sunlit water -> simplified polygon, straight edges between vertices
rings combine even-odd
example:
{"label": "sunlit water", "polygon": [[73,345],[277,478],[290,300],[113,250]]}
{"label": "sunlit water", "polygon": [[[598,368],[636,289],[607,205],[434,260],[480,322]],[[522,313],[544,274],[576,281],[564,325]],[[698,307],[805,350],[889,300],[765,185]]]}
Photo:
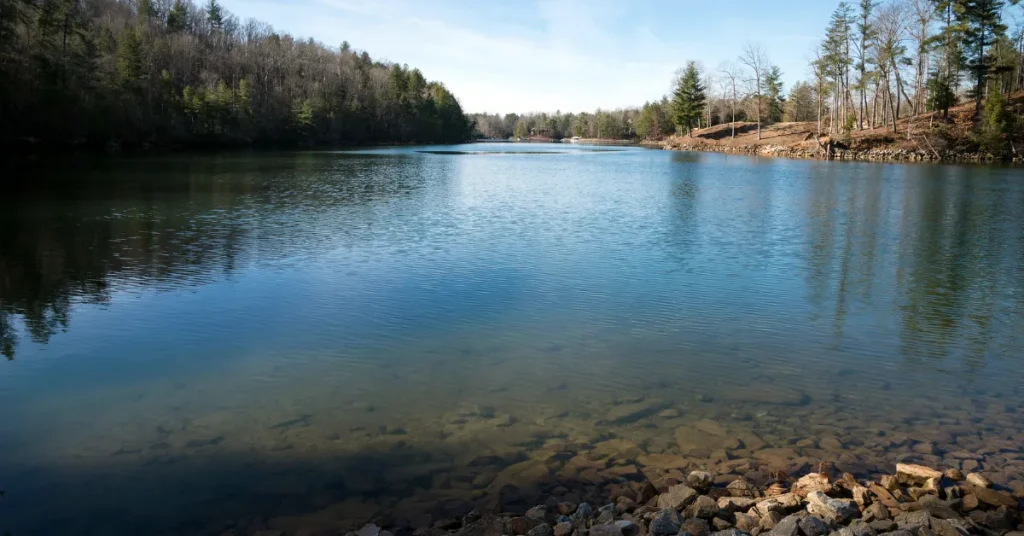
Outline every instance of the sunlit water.
{"label": "sunlit water", "polygon": [[1024,486],[1024,175],[1012,168],[834,163],[560,145],[483,145],[316,153],[129,159],[38,175],[0,198],[0,348],[12,360],[0,363],[0,528],[20,534],[218,534],[228,523],[279,526],[300,515],[339,525],[394,511],[421,524],[439,516],[437,503],[503,504],[510,510],[540,499],[522,489],[597,494],[609,476],[603,469],[580,472],[580,452],[603,468],[636,464],[651,479],[672,478],[669,458],[736,475],[760,468],[797,471],[822,460],[859,475],[889,470],[898,458],[984,471],[1001,485]]}

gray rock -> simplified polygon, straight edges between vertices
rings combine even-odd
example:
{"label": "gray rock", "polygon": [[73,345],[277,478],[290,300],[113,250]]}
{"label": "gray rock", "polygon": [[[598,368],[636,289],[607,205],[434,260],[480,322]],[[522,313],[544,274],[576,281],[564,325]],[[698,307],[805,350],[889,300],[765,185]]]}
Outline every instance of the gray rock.
{"label": "gray rock", "polygon": [[[911,508],[926,511],[935,518],[944,519],[954,519],[960,517],[957,511],[953,507],[951,502],[943,501],[936,496],[928,495],[918,500],[915,504],[911,505]],[[958,500],[957,505],[961,504]]]}
{"label": "gray rock", "polygon": [[520,536],[525,534],[530,530],[539,524],[544,523],[543,520],[530,519],[525,517],[514,517],[505,519],[505,532],[514,536]]}
{"label": "gray rock", "polygon": [[731,513],[739,511],[747,511],[758,502],[756,499],[741,497],[729,497],[722,497],[718,499],[718,503],[719,509]]}
{"label": "gray rock", "polygon": [[879,536],[915,536],[911,532],[905,529],[900,529],[882,534]]}
{"label": "gray rock", "polygon": [[807,516],[799,521],[799,527],[803,536],[826,536],[829,532],[829,528],[821,519],[815,516]]}
{"label": "gray rock", "polygon": [[712,527],[716,532],[729,529],[733,527],[733,523],[732,523],[725,519],[716,516],[716,517],[712,519]]}
{"label": "gray rock", "polygon": [[715,516],[719,511],[717,502],[713,499],[707,496],[699,496],[687,509],[687,517],[696,517],[709,519]]}
{"label": "gray rock", "polygon": [[614,505],[612,505],[612,510],[601,510],[598,515],[595,521],[595,524],[600,525],[606,525],[610,524],[614,521],[615,517]]}
{"label": "gray rock", "polygon": [[669,488],[668,491],[658,496],[657,506],[659,509],[670,508],[680,509],[685,507],[692,503],[698,496],[697,491],[687,485],[679,484]]}
{"label": "gray rock", "polygon": [[553,531],[553,536],[571,536],[573,529],[572,522],[562,522],[555,525]]}
{"label": "gray rock", "polygon": [[366,524],[357,532],[357,536],[379,536],[381,529],[380,527],[374,524]]}
{"label": "gray rock", "polygon": [[961,532],[960,528],[956,526],[948,521],[941,519],[932,519],[930,525],[931,531],[937,536],[968,536],[968,532],[966,531]]}
{"label": "gray rock", "polygon": [[618,520],[614,524],[620,531],[623,536],[638,536],[640,531],[638,526],[631,521],[627,520]]}
{"label": "gray rock", "polygon": [[688,532],[693,536],[709,536],[711,532],[708,522],[706,520],[697,518],[686,519],[681,525],[681,529],[680,530]]}
{"label": "gray rock", "polygon": [[859,519],[851,523],[848,528],[853,532],[854,536],[876,536],[876,530],[867,523]]}
{"label": "gray rock", "polygon": [[678,513],[671,511],[674,515],[661,515],[661,513],[651,521],[648,532],[652,536],[674,536],[679,532]]}
{"label": "gray rock", "polygon": [[536,526],[527,532],[525,536],[554,536],[552,527],[545,523]]}
{"label": "gray rock", "polygon": [[796,515],[791,515],[784,518],[776,524],[774,528],[768,533],[772,536],[798,536],[799,530],[800,517]]}
{"label": "gray rock", "polygon": [[808,512],[821,518],[829,524],[837,525],[841,524],[860,512],[852,500],[840,499],[835,499],[830,497],[819,491],[813,491],[806,496],[809,503],[807,507]]}
{"label": "gray rock", "polygon": [[[501,519],[492,517],[486,517],[463,527],[455,534],[458,536],[500,536],[503,534],[504,524]],[[551,536],[549,535],[534,535],[532,534],[528,536]]]}
{"label": "gray rock", "polygon": [[889,532],[897,528],[897,524],[891,520],[887,519],[875,519],[877,520],[870,521],[869,524],[877,533],[882,533]]}
{"label": "gray rock", "polygon": [[769,511],[760,517],[759,528],[763,531],[770,531],[785,517],[781,512],[775,511]]}
{"label": "gray rock", "polygon": [[932,517],[927,511],[916,511],[901,514],[895,517],[895,521],[900,529],[907,530],[916,535],[922,528],[929,528]]}
{"label": "gray rock", "polygon": [[589,504],[584,502],[579,505],[574,513],[570,517],[571,520],[574,526],[578,527],[585,526],[586,521],[590,519],[594,516],[593,510]]}

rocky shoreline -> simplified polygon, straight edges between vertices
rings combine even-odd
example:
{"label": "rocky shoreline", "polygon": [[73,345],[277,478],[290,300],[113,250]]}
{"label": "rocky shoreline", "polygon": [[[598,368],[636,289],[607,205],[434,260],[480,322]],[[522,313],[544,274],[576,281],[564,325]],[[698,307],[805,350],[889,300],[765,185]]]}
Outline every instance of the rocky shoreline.
{"label": "rocky shoreline", "polygon": [[[980,473],[963,474],[958,468],[941,471],[918,464],[897,464],[895,473],[873,481],[859,481],[848,473],[835,477],[826,466],[798,478],[779,472],[760,481],[742,477],[725,482],[710,473],[696,470],[658,490],[649,480],[624,483],[612,493],[607,504],[596,508],[569,493],[517,513],[473,510],[458,516],[439,519],[429,527],[414,528],[403,519],[379,519],[345,535],[350,536],[623,536],[1024,536],[1021,508],[1024,490],[1002,491]],[[285,536],[285,531],[259,531],[258,536]]]}
{"label": "rocky shoreline", "polygon": [[915,150],[896,148],[875,148],[867,150],[855,150],[840,148],[832,148],[827,152],[823,149],[815,147],[811,148],[769,144],[757,145],[720,145],[704,143],[683,144],[670,142],[643,143],[648,147],[677,151],[712,152],[732,154],[800,159],[885,162],[933,162],[956,163],[996,163],[1001,162],[1024,163],[1024,157],[1018,155],[1009,160],[999,159],[987,154],[975,153],[966,153],[947,150],[935,151]]}

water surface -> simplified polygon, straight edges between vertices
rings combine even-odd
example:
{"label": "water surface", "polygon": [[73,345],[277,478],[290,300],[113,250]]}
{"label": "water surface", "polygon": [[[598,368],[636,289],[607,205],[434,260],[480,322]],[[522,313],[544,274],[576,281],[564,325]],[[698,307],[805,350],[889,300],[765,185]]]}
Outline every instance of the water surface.
{"label": "water surface", "polygon": [[897,459],[982,470],[1001,485],[1024,485],[1024,182],[1013,168],[839,163],[560,145],[480,145],[359,151],[124,159],[35,174],[0,197],[0,348],[9,361],[0,363],[0,490],[0,528],[19,534],[217,534],[225,527],[284,526],[299,516],[339,524],[396,511],[420,524],[440,515],[437,504],[501,504],[512,510],[539,499],[535,491],[600,495],[612,466],[638,466],[626,479],[672,479],[671,457],[721,473],[752,474],[776,468],[797,471],[822,460],[859,475],[888,470]]}

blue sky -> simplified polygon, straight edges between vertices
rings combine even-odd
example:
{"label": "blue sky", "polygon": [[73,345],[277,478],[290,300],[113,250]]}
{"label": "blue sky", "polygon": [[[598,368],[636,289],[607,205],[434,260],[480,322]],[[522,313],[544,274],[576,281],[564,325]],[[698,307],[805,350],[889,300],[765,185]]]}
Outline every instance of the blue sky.
{"label": "blue sky", "polygon": [[674,71],[692,58],[715,70],[722,61],[734,61],[747,41],[759,42],[784,73],[788,89],[795,81],[807,78],[807,62],[839,0],[791,0],[784,2],[740,0],[221,0],[223,5],[243,20],[252,17],[271,23],[276,29],[336,46],[345,40],[375,57],[420,68],[427,78],[444,82],[469,112],[589,111],[639,105],[667,93]]}

